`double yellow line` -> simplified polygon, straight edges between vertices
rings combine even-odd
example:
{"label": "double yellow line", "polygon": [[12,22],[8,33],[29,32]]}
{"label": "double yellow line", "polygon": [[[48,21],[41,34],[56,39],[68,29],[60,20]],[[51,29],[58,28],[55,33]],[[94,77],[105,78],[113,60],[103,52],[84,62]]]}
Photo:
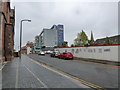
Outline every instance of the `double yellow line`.
{"label": "double yellow line", "polygon": [[[73,79],[73,80],[77,80],[76,81],[85,85],[94,89],[99,90],[103,90],[103,89],[102,87],[91,83],[83,80],[77,77],[67,73],[68,72],[64,72],[53,67],[46,64],[42,62],[39,62],[30,57],[31,59],[32,60],[38,64],[44,65],[44,66],[57,72],[67,76]],[[106,89],[104,89],[104,90],[108,90]]]}
{"label": "double yellow line", "polygon": [[101,65],[108,66],[111,67],[109,66],[113,66],[115,65],[106,64],[97,62],[91,61],[79,60],[76,61],[82,62],[91,63]]}

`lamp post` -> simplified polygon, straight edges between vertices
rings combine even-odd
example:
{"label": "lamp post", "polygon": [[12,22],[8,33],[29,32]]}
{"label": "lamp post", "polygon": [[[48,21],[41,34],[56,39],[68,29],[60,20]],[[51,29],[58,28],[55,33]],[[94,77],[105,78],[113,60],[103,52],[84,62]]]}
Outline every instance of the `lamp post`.
{"label": "lamp post", "polygon": [[27,19],[23,19],[22,21],[21,19],[20,26],[20,60],[21,58],[21,51],[22,39],[22,22],[25,21],[31,22],[31,20]]}

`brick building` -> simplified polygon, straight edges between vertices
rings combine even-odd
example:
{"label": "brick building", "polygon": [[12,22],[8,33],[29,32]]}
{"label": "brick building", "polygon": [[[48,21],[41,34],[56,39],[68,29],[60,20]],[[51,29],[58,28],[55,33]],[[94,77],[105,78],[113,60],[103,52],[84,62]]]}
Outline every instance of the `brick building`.
{"label": "brick building", "polygon": [[0,62],[7,61],[8,61],[12,60],[14,53],[13,55],[14,49],[14,30],[15,16],[15,9],[11,9],[10,6],[10,2],[4,2],[0,1]]}
{"label": "brick building", "polygon": [[28,54],[28,52],[27,53],[28,50],[28,46],[30,48],[30,52],[29,53],[33,53],[33,48],[34,50],[35,43],[31,42],[28,41],[26,44],[26,46],[23,46],[21,52],[23,54]]}
{"label": "brick building", "polygon": [[23,54],[27,54],[27,47],[25,46],[23,46],[21,52]]}

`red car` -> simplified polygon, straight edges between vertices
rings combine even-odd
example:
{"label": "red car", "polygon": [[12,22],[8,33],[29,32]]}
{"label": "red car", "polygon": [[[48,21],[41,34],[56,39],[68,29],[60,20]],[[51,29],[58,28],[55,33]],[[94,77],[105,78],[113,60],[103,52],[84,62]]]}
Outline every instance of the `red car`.
{"label": "red car", "polygon": [[69,52],[65,52],[60,54],[59,53],[58,58],[69,59],[73,59],[75,57],[72,55],[73,54]]}

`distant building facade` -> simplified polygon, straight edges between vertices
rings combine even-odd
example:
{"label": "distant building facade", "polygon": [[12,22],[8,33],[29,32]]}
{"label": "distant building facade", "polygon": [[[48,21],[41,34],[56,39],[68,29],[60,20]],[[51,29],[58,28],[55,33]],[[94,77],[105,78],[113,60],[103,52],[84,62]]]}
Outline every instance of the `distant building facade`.
{"label": "distant building facade", "polygon": [[21,53],[24,54],[28,54],[33,53],[34,48],[35,44],[35,43],[28,41],[25,46],[22,47]]}
{"label": "distant building facade", "polygon": [[40,38],[41,36],[40,43],[41,41],[40,45],[42,46],[51,47],[57,46],[58,41],[57,38],[57,30],[51,29],[43,29],[43,33],[41,33]]}
{"label": "distant building facade", "polygon": [[35,42],[38,47],[39,44],[39,40],[40,42],[39,37],[40,36],[36,36],[35,38]]}
{"label": "distant building facade", "polygon": [[[116,36],[107,37],[109,38],[111,43],[114,44],[120,44],[120,35],[116,35]],[[106,38],[100,38],[102,39],[97,39],[95,42],[95,44],[100,45],[104,45],[106,41]]]}
{"label": "distant building facade", "polygon": [[26,46],[27,52],[27,54],[33,53],[34,48],[35,44],[36,43],[31,42],[27,42]]}
{"label": "distant building facade", "polygon": [[9,2],[1,2],[0,0],[0,62],[7,61],[13,60],[12,59],[14,55],[14,27],[15,23],[14,25],[15,21],[15,9],[11,9],[10,7],[10,3],[9,0],[7,1]]}
{"label": "distant building facade", "polygon": [[25,45],[23,48],[22,46],[21,53],[23,54],[27,54],[27,47]]}
{"label": "distant building facade", "polygon": [[39,37],[37,36],[36,35],[35,39],[37,46],[39,42],[39,46],[43,47],[42,46],[50,47],[59,46],[61,46],[64,41],[64,29],[63,25],[54,25],[49,29],[42,29],[44,30],[40,33]]}

